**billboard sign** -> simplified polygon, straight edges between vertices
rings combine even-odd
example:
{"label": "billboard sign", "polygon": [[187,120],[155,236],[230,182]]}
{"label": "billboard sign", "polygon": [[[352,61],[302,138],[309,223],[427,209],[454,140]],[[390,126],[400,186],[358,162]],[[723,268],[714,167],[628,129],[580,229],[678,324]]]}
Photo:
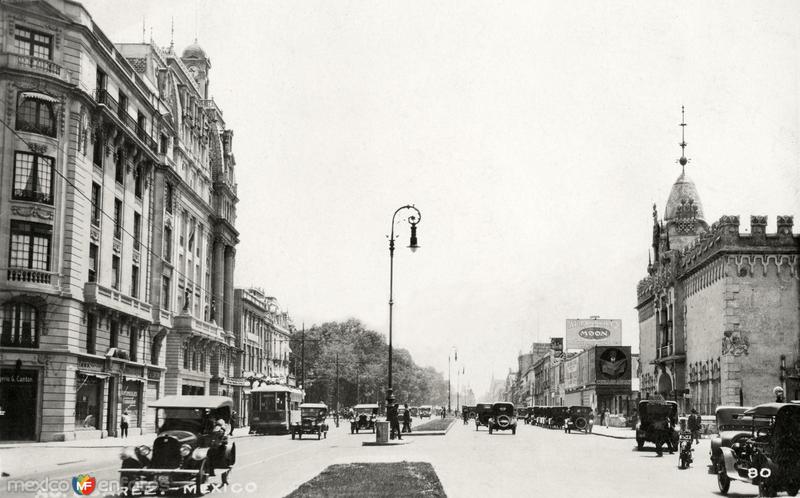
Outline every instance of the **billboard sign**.
{"label": "billboard sign", "polygon": [[596,368],[596,384],[611,385],[623,387],[631,385],[631,359],[630,346],[604,346],[595,348]]}
{"label": "billboard sign", "polygon": [[565,362],[565,389],[569,390],[577,388],[579,385],[579,357],[573,357]]}
{"label": "billboard sign", "polygon": [[566,319],[566,345],[567,349],[589,349],[595,346],[621,346],[621,320],[615,319]]}
{"label": "billboard sign", "polygon": [[550,349],[556,351],[563,351],[563,338],[561,337],[551,337],[550,340]]}

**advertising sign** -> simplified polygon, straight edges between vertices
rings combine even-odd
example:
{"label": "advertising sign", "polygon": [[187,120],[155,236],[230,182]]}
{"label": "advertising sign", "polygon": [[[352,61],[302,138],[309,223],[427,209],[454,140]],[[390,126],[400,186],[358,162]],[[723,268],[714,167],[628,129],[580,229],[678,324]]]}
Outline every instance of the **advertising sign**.
{"label": "advertising sign", "polygon": [[579,357],[573,357],[565,362],[565,389],[570,390],[578,387],[579,383]]}
{"label": "advertising sign", "polygon": [[596,384],[601,385],[611,385],[623,387],[631,385],[631,361],[630,346],[621,346],[617,347],[611,346],[603,346],[595,348],[596,368]]}
{"label": "advertising sign", "polygon": [[551,337],[550,340],[550,349],[556,351],[563,351],[563,338],[559,337]]}
{"label": "advertising sign", "polygon": [[617,319],[566,319],[566,345],[567,349],[589,349],[595,346],[617,346],[621,345],[621,320]]}

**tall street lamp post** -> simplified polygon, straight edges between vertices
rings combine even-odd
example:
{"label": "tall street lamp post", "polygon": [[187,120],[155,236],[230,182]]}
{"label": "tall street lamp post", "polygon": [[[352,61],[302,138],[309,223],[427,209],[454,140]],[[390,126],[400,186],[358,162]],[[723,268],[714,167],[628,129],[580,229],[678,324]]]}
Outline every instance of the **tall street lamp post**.
{"label": "tall street lamp post", "polygon": [[392,378],[392,356],[393,352],[392,339],[392,328],[393,286],[393,259],[396,237],[394,232],[397,214],[401,211],[406,210],[410,210],[416,213],[410,215],[407,220],[411,228],[409,248],[412,252],[416,251],[419,247],[416,234],[417,225],[421,220],[421,212],[413,205],[406,205],[397,209],[393,214],[391,226],[391,234],[389,238],[390,268],[389,317],[389,328],[388,383],[386,401],[387,399],[387,408],[394,400]]}
{"label": "tall street lamp post", "polygon": [[456,362],[458,361],[457,356],[457,350],[454,345],[448,355],[448,405],[447,409],[449,414],[451,411],[451,369],[450,365],[452,354],[450,353],[455,353],[454,361]]}

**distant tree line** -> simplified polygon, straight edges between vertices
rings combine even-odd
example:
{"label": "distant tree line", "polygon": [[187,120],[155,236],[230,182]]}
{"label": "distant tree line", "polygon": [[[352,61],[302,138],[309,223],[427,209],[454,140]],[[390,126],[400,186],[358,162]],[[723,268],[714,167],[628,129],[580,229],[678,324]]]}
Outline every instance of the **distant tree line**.
{"label": "distant tree line", "polygon": [[[324,402],[332,408],[336,406],[336,391],[337,377],[336,372],[337,354],[339,367],[338,397],[341,408],[361,403],[384,403],[387,385],[388,344],[385,335],[367,329],[358,319],[350,319],[344,322],[329,322],[314,326],[305,331],[304,352],[306,402]],[[443,375],[431,367],[421,367],[415,364],[408,350],[394,347],[393,352],[393,386],[395,398],[402,404],[407,402],[411,406],[426,405],[446,405],[448,385]],[[302,350],[301,331],[292,334],[291,345],[296,380],[300,383],[303,377],[301,360]]]}

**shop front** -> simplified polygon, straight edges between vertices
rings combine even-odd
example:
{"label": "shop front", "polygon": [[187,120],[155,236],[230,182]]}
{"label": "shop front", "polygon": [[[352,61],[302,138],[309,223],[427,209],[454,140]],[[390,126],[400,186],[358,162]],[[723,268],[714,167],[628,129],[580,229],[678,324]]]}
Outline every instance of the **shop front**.
{"label": "shop front", "polygon": [[141,433],[142,413],[142,392],[143,380],[139,379],[130,379],[126,378],[121,383],[121,391],[120,396],[122,413],[127,413],[129,421],[129,433]]}
{"label": "shop front", "polygon": [[35,440],[38,407],[39,379],[39,371],[31,369],[3,368],[0,372],[0,440],[4,441],[25,440]]}
{"label": "shop front", "polygon": [[83,372],[79,370],[76,373],[76,381],[75,418],[74,422],[76,431],[95,431],[100,430],[102,419],[102,406],[105,378],[102,374],[89,372]]}

